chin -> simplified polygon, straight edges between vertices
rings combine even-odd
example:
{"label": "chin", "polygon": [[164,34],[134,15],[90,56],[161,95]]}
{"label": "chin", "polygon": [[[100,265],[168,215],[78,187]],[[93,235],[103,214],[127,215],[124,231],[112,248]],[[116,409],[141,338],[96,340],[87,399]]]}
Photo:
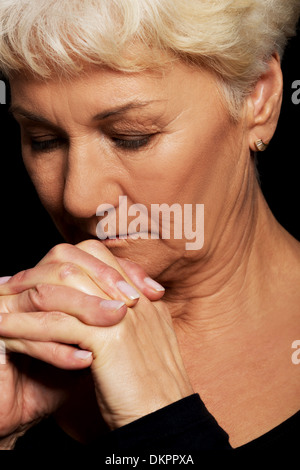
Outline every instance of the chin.
{"label": "chin", "polygon": [[114,239],[108,239],[101,241],[98,237],[92,236],[79,230],[76,230],[72,227],[60,231],[66,242],[74,245],[83,241],[91,239],[97,240],[105,246],[114,256],[127,259],[140,265],[146,272],[149,276],[156,279],[182,257],[181,248],[176,243],[176,247],[172,246],[171,242],[170,247],[166,240],[158,239],[132,239],[130,238],[122,240]]}
{"label": "chin", "polygon": [[169,251],[165,246],[162,240],[140,240],[140,243],[134,243],[126,246],[112,246],[108,248],[113,255],[121,258],[125,258],[140,265],[150,277],[157,278],[167,269],[172,265],[175,260],[170,257],[174,257],[174,253]]}

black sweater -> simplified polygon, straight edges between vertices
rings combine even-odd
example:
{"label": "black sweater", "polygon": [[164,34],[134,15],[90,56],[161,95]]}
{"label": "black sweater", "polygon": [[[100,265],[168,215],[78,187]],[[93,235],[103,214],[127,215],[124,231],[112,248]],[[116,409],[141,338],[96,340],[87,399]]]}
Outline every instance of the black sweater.
{"label": "black sweater", "polygon": [[116,430],[110,432],[100,437],[94,442],[87,446],[80,444],[71,438],[61,430],[54,420],[50,417],[31,429],[21,438],[16,443],[15,450],[37,449],[54,452],[59,451],[87,451],[96,450],[100,459],[120,459],[122,455],[131,456],[140,456],[140,463],[148,462],[151,457],[153,463],[160,455],[163,460],[166,454],[173,456],[179,455],[177,462],[184,458],[186,463],[190,454],[194,464],[204,451],[235,453],[260,450],[292,452],[299,449],[300,433],[300,411],[275,428],[258,438],[240,447],[234,449],[230,446],[228,434],[221,428],[202,402],[198,394],[193,394]]}

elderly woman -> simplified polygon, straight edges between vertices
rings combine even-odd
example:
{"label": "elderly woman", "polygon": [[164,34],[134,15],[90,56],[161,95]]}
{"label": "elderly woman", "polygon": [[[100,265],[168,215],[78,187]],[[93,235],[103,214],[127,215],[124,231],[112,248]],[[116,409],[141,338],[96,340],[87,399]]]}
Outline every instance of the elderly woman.
{"label": "elderly woman", "polygon": [[[11,85],[11,111],[21,126],[23,160],[39,196],[67,243],[55,247],[33,268],[1,280],[0,336],[8,354],[6,363],[1,365],[1,407],[0,432],[3,448],[12,448],[20,435],[29,430],[16,446],[42,425],[32,426],[51,414],[70,439],[69,446],[93,443],[116,452],[191,454],[207,449],[258,448],[292,442],[296,426],[300,424],[300,376],[291,359],[292,342],[300,336],[300,244],[279,225],[267,206],[256,177],[254,153],[264,150],[275,132],[281,105],[282,81],[280,61],[288,37],[293,36],[300,9],[299,0],[221,0],[215,3],[208,0],[7,0],[0,5],[0,66]],[[165,216],[152,228],[151,208],[170,207],[168,233]],[[144,216],[134,221],[132,208],[140,208]],[[43,432],[36,433],[34,444],[43,446]]]}

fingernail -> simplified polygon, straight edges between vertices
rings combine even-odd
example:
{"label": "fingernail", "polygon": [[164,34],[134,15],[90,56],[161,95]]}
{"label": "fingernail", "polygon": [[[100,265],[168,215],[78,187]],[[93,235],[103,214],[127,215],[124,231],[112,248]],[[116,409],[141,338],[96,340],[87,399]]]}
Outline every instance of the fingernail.
{"label": "fingernail", "polygon": [[160,292],[165,291],[165,288],[157,282],[151,278],[150,277],[146,277],[145,279],[144,277],[144,281],[147,285],[155,290]]}
{"label": "fingernail", "polygon": [[92,352],[83,350],[77,350],[74,352],[74,356],[79,359],[85,360],[90,358],[92,356]]}
{"label": "fingernail", "polygon": [[13,276],[3,276],[5,277],[0,277],[0,285],[3,284],[4,284]]}
{"label": "fingernail", "polygon": [[100,302],[100,306],[107,310],[116,311],[123,307],[125,304],[126,306],[125,302],[120,301],[116,300],[103,300]]}
{"label": "fingernail", "polygon": [[116,285],[121,292],[126,295],[129,299],[134,300],[139,298],[140,296],[138,292],[130,285],[127,282],[123,281],[118,281],[116,284]]}

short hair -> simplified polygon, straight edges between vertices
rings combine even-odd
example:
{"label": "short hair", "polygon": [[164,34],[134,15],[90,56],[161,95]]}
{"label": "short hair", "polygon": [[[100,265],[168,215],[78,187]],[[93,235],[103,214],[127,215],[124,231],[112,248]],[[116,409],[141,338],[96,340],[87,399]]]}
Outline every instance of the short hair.
{"label": "short hair", "polygon": [[300,12],[300,0],[91,0],[0,0],[0,69],[8,79],[16,72],[29,72],[43,79],[53,76],[71,76],[80,73],[86,64],[93,64],[127,72],[135,72],[158,67],[173,60],[179,59],[196,66],[207,68],[216,74],[222,87],[232,115],[237,115],[243,100],[266,69],[271,56],[277,51],[281,58],[288,39],[294,35]]}

